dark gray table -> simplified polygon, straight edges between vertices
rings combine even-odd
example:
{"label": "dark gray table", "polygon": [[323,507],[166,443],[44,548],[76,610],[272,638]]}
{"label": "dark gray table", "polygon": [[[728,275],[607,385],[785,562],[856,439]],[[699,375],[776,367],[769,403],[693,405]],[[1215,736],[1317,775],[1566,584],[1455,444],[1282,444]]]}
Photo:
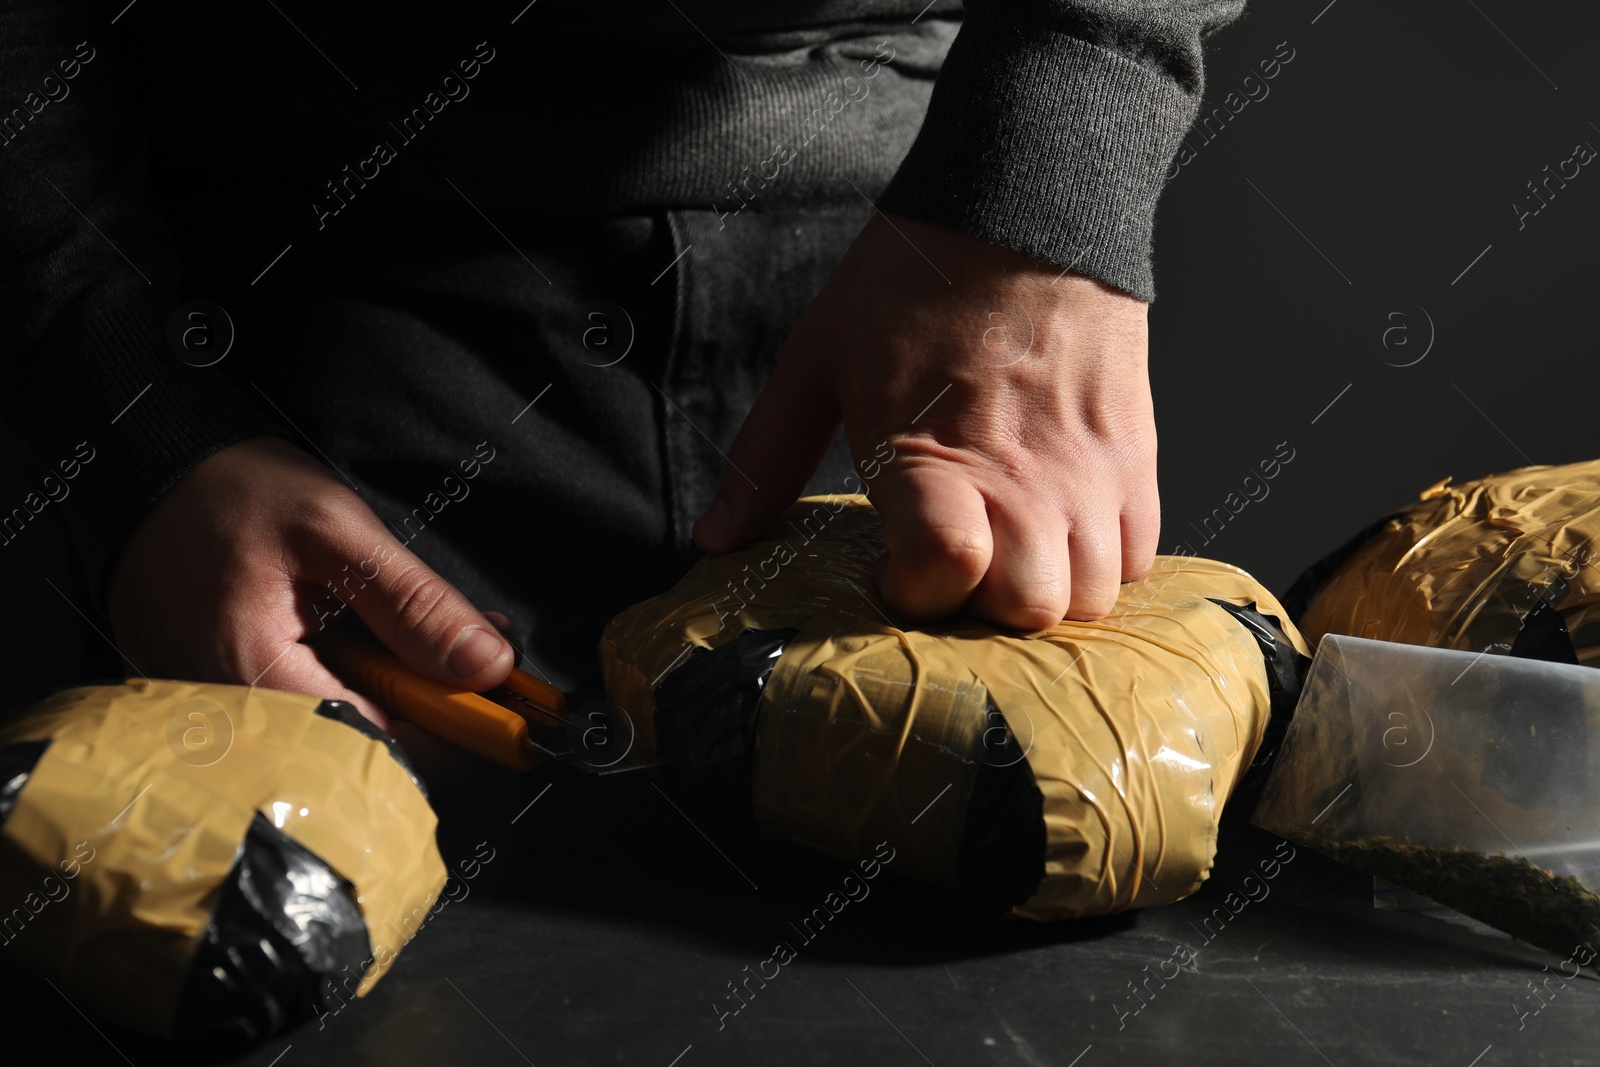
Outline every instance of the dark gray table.
{"label": "dark gray table", "polygon": [[[1475,933],[1422,915],[1374,909],[1370,879],[1301,848],[1269,882],[1243,880],[1275,853],[1278,840],[1246,824],[1227,827],[1212,880],[1190,901],[1129,916],[1048,926],[981,920],[956,903],[884,874],[806,944],[790,929],[840,883],[844,866],[781,848],[739,831],[736,822],[696,809],[694,826],[642,773],[598,781],[554,772],[520,777],[479,769],[440,798],[446,862],[494,851],[469,888],[418,934],[370,996],[227,1062],[286,1067],[399,1063],[708,1065],[713,1064],[1008,1064],[1094,1067],[1105,1063],[1431,1063],[1460,1066],[1592,1063],[1600,982],[1556,978],[1558,959],[1503,937]],[[96,1031],[50,987],[18,976],[8,966],[0,972],[13,1038],[48,1041],[58,1063],[217,1061],[214,1052],[191,1056],[117,1030]],[[734,1015],[727,987],[755,970],[781,940],[797,954]],[[1196,951],[1190,967],[1168,962],[1181,942]]]}

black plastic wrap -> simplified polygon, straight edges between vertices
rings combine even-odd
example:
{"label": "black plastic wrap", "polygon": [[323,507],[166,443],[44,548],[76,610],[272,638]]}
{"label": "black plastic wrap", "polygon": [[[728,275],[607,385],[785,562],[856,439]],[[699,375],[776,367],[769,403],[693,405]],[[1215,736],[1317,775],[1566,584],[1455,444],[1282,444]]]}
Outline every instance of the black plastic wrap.
{"label": "black plastic wrap", "polygon": [[713,649],[698,647],[655,688],[655,723],[658,753],[665,759],[704,769],[731,761],[747,761],[754,748],[757,712],[766,681],[787,645],[799,631],[792,629],[761,631],[747,628],[733,640]]}
{"label": "black plastic wrap", "polygon": [[170,1030],[174,1040],[238,1043],[253,1043],[311,1016],[322,1004],[323,981],[359,975],[372,953],[367,929],[351,885],[312,852],[287,837],[259,812],[253,819],[197,951]]}
{"label": "black plastic wrap", "polygon": [[28,781],[33,769],[50,745],[49,739],[34,741],[18,742],[0,747],[0,827],[2,827],[15,806],[17,798]]}
{"label": "black plastic wrap", "polygon": [[991,700],[986,713],[990,725],[981,735],[976,756],[979,766],[968,801],[958,867],[960,893],[983,911],[1003,912],[1031,897],[1044,877],[1047,838],[1042,797],[1024,750]]}
{"label": "black plastic wrap", "polygon": [[1263,739],[1233,796],[1233,809],[1248,811],[1259,797],[1290,722],[1312,659],[1299,653],[1276,620],[1260,612],[1254,602],[1243,607],[1213,598],[1212,602],[1223,608],[1248,630],[1261,648],[1267,670],[1271,711]]}
{"label": "black plastic wrap", "polygon": [[1542,598],[1538,598],[1533,608],[1524,616],[1521,627],[1512,643],[1510,654],[1515,657],[1576,665],[1580,660],[1562,614]]}

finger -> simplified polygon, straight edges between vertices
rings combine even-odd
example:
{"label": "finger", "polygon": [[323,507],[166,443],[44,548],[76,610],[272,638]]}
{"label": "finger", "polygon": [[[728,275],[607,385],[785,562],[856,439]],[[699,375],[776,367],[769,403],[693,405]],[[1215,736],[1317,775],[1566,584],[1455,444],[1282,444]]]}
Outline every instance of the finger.
{"label": "finger", "polygon": [[1151,569],[1157,549],[1160,526],[1159,505],[1139,506],[1129,504],[1124,506],[1119,522],[1121,539],[1121,581],[1126,582],[1138,581]]}
{"label": "finger", "polygon": [[900,614],[915,622],[945,617],[962,608],[991,566],[993,543],[984,498],[964,473],[948,467],[929,465],[887,470],[871,495],[873,503],[884,519],[886,552],[878,564],[878,585],[886,601]]}
{"label": "finger", "polygon": [[1120,578],[1123,564],[1119,521],[1108,517],[1088,519],[1072,525],[1069,531],[1070,602],[1065,618],[1081,621],[1093,621],[1104,617],[1114,608],[1120,589]]}
{"label": "finger", "polygon": [[[364,533],[345,538],[346,557],[356,557],[355,581],[361,583],[348,600],[361,619],[408,667],[436,680],[480,692],[505,682],[514,664],[514,650],[487,619],[458,591],[374,522],[366,525]],[[350,572],[344,572],[344,583],[350,582]]]}
{"label": "finger", "polygon": [[993,560],[968,604],[968,609],[989,620],[1025,631],[1042,630],[1060,623],[1069,607],[1073,580],[1069,551],[1068,523],[1065,515],[1053,508],[1032,508],[1026,499],[995,504],[988,510],[994,541]]}
{"label": "finger", "polygon": [[347,688],[342,681],[322,664],[310,646],[296,642],[291,642],[274,650],[270,644],[251,652],[246,658],[261,662],[252,672],[256,680],[253,684],[266,688],[346,702],[354,706],[361,715],[388,732],[392,732],[391,720],[382,709],[362,695]]}
{"label": "finger", "polygon": [[781,358],[776,370],[758,397],[730,449],[717,497],[693,527],[694,539],[702,550],[714,554],[742,547],[769,525],[797,498],[831,446],[838,419],[830,395],[817,385],[806,369],[794,370],[796,360]]}
{"label": "finger", "polygon": [[1119,521],[1121,540],[1121,581],[1127,582],[1140,580],[1149,570],[1157,553],[1160,528],[1160,510],[1159,489],[1154,476],[1153,462],[1146,473],[1135,472],[1126,492]]}

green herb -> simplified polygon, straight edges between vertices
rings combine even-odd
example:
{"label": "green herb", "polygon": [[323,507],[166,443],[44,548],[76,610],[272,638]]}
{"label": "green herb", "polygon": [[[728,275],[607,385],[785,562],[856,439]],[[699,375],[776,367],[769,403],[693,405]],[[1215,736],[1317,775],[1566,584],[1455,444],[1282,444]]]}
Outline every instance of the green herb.
{"label": "green herb", "polygon": [[1301,831],[1289,831],[1290,839],[1363,871],[1381,877],[1423,895],[1536,946],[1566,956],[1600,938],[1600,897],[1571,875],[1555,875],[1520,857],[1486,853],[1462,847],[1443,848],[1379,836],[1340,841]]}

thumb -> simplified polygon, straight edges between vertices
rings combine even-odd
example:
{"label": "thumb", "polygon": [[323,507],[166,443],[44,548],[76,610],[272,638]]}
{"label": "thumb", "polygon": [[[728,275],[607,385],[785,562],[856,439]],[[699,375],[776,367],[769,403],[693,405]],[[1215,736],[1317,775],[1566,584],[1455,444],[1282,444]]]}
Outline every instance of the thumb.
{"label": "thumb", "polygon": [[812,369],[796,362],[787,351],[749,412],[730,450],[717,497],[693,527],[695,543],[707,553],[721,553],[742,547],[778,518],[797,498],[831,446],[838,419],[832,396]]}
{"label": "thumb", "polygon": [[470,602],[379,525],[375,516],[364,545],[377,547],[352,551],[361,561],[341,571],[342,596],[378,638],[409,667],[435,680],[479,692],[503,683],[510,675],[515,656],[512,647]]}

